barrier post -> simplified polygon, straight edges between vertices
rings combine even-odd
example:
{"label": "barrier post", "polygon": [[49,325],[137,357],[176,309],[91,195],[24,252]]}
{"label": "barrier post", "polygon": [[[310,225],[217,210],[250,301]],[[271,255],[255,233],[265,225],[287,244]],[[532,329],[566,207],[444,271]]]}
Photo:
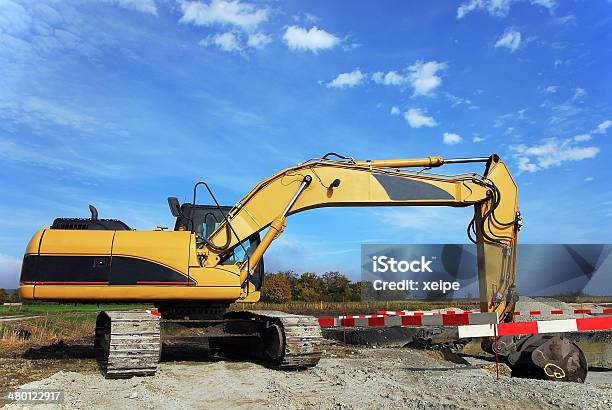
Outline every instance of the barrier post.
{"label": "barrier post", "polygon": [[494,344],[495,342],[494,348],[495,352],[496,368],[496,378],[499,382],[499,366],[498,343],[497,328],[497,324],[493,324],[494,330]]}

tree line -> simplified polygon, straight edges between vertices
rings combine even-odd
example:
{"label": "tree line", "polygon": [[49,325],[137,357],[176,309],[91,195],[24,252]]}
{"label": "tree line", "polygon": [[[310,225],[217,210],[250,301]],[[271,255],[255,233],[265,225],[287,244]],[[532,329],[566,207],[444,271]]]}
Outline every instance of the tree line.
{"label": "tree line", "polygon": [[312,272],[307,272],[299,275],[292,271],[283,271],[275,273],[267,273],[264,282],[262,289],[262,300],[271,303],[283,303],[291,301],[317,302],[320,301],[337,302],[346,301],[360,301],[363,285],[361,282],[352,282],[345,276],[339,272],[327,272],[320,276]]}
{"label": "tree line", "polygon": [[20,302],[20,299],[17,291],[11,291],[10,292],[2,288],[0,288],[0,304],[5,303],[16,302]]}
{"label": "tree line", "polygon": [[[345,276],[339,272],[327,272],[320,276],[312,272],[307,272],[299,275],[292,271],[280,271],[276,273],[266,273],[262,290],[262,301],[272,303],[284,303],[292,301],[315,302],[332,302],[372,300],[385,301],[397,301],[415,299],[416,295],[407,290],[374,290],[372,282],[364,281],[352,282]],[[422,297],[423,301],[438,301],[447,299],[448,295],[438,290],[429,290]],[[472,295],[468,293],[467,299],[472,299]]]}

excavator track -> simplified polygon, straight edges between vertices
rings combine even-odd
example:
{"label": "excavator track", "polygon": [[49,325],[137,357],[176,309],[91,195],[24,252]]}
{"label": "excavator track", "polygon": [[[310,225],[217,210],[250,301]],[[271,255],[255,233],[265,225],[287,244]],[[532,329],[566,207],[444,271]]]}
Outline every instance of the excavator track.
{"label": "excavator track", "polygon": [[[283,370],[292,370],[309,368],[317,365],[321,357],[321,346],[323,339],[320,327],[316,318],[310,316],[290,314],[278,311],[235,311],[226,313],[225,319],[239,319],[243,322],[250,322],[257,327],[262,341],[261,352],[262,358],[270,367]],[[230,332],[244,332],[244,328],[234,326],[230,324]]]}
{"label": "excavator track", "polygon": [[114,311],[112,312],[101,312],[97,318],[94,344],[101,370],[106,378],[129,378],[133,376],[150,376],[156,373],[161,351],[160,319],[145,312],[123,311]]}

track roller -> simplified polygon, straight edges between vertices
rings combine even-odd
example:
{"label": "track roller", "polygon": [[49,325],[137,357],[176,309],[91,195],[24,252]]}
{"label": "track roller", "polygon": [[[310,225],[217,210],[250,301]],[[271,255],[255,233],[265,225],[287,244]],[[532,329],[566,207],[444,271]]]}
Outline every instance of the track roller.
{"label": "track roller", "polygon": [[[284,370],[303,369],[316,366],[321,357],[321,344],[323,340],[321,330],[316,318],[308,316],[290,314],[276,311],[236,311],[227,313],[224,317],[228,322],[225,327],[225,331],[231,334],[245,334],[254,333],[258,335],[259,345],[255,344],[231,345],[231,353],[248,356],[262,360],[270,367]],[[225,338],[224,343],[231,342]]]}

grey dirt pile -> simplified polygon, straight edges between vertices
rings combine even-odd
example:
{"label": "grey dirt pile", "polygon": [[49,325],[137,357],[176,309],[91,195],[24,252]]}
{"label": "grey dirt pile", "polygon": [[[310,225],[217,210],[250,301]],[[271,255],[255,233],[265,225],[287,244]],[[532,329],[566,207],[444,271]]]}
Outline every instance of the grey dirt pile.
{"label": "grey dirt pile", "polygon": [[22,386],[31,389],[65,389],[66,397],[63,408],[98,408],[113,409],[134,408],[167,408],[171,409],[204,408],[404,408],[412,409],[431,408],[495,408],[514,409],[537,408],[572,408],[607,409],[612,406],[612,383],[579,384],[520,379],[512,379],[505,375],[497,382],[490,366],[486,369],[444,361],[435,353],[404,348],[354,349],[349,354],[330,346],[335,353],[328,351],[317,367],[306,371],[284,372],[268,369],[257,364],[226,361],[215,361],[192,363],[164,362],[155,377],[126,380],[105,380],[97,373],[60,372],[49,378]]}
{"label": "grey dirt pile", "polygon": [[[515,309],[517,312],[521,312],[521,315],[515,317],[515,321],[547,320],[570,319],[576,317],[572,314],[550,314],[551,310],[556,310],[571,311],[575,308],[564,302],[551,298],[533,298],[522,296],[520,296]],[[527,313],[531,311],[540,311],[540,314],[536,316],[531,316]]]}

